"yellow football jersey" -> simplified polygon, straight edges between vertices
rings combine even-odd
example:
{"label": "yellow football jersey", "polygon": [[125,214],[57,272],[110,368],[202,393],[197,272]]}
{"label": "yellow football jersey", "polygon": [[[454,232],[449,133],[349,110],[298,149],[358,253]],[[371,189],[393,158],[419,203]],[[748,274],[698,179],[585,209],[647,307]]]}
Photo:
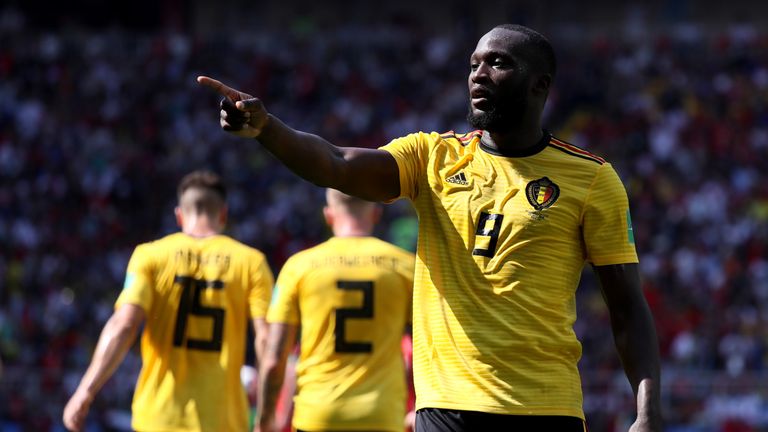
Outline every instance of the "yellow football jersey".
{"label": "yellow football jersey", "polygon": [[273,284],[273,276],[262,253],[223,235],[200,238],[177,233],[137,247],[128,265],[125,286],[116,303],[116,307],[126,303],[139,305],[147,314],[141,341],[142,367],[134,394],[132,427],[137,430],[192,431],[246,431],[248,423],[247,401],[240,379],[240,370],[245,360],[247,329],[252,318],[265,318]]}
{"label": "yellow football jersey", "polygon": [[572,327],[576,318],[575,293],[585,261],[600,265],[637,262],[624,187],[612,167],[601,158],[547,135],[536,146],[523,152],[502,155],[482,144],[480,130],[467,134],[418,133],[394,140],[382,148],[395,156],[400,172],[401,196],[411,199],[419,215],[419,234],[414,292],[414,375],[418,408],[444,408],[507,414],[583,416],[580,377],[576,366],[582,350]]}
{"label": "yellow football jersey", "polygon": [[405,326],[410,320],[414,262],[414,255],[374,237],[335,237],[319,245],[292,256],[280,271],[267,321],[301,325],[301,351],[296,370],[297,388],[293,427],[304,430],[361,430],[402,431],[406,400],[405,374],[400,345]]}

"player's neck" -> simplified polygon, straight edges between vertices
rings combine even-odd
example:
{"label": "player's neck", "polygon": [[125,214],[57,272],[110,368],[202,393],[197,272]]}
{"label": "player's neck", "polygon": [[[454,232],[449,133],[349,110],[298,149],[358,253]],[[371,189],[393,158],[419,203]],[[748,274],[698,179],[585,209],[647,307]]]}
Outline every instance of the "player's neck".
{"label": "player's neck", "polygon": [[541,140],[544,133],[540,126],[537,124],[535,128],[531,127],[501,132],[495,132],[483,131],[482,140],[483,144],[488,147],[497,150],[501,153],[519,151],[531,148],[537,145]]}
{"label": "player's neck", "polygon": [[346,223],[336,223],[332,228],[333,233],[335,237],[362,237],[371,236],[373,231],[373,227],[368,225],[352,222]]}
{"label": "player's neck", "polygon": [[218,216],[213,216],[205,214],[186,213],[177,220],[183,233],[192,237],[200,238],[209,237],[221,234],[223,231],[225,222],[225,218]]}
{"label": "player's neck", "polygon": [[203,238],[215,236],[220,234],[220,232],[219,231],[211,230],[183,230],[182,232],[187,235],[192,237],[199,238]]}
{"label": "player's neck", "polygon": [[215,236],[220,234],[222,230],[203,220],[198,220],[193,223],[189,224],[185,224],[182,228],[183,233],[192,237],[201,238]]}

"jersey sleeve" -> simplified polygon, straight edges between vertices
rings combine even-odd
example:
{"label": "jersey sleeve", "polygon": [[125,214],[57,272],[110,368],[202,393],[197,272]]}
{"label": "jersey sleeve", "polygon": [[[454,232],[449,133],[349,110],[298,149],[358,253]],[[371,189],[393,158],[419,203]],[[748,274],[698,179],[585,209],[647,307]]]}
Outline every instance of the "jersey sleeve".
{"label": "jersey sleeve", "polygon": [[279,323],[300,325],[300,319],[298,293],[302,277],[301,267],[294,256],[285,263],[278,276],[267,316],[268,323]]}
{"label": "jersey sleeve", "polygon": [[428,159],[429,151],[429,142],[428,135],[422,132],[395,139],[381,148],[391,154],[395,159],[398,165],[400,185],[400,194],[398,198],[406,197],[412,200],[415,200],[419,192],[420,179],[425,175]]}
{"label": "jersey sleeve", "polygon": [[125,304],[132,304],[140,306],[146,313],[151,309],[154,298],[153,267],[151,256],[148,250],[148,245],[139,245],[134,251],[129,261],[124,282],[123,289],[118,298],[115,304],[115,308]]}
{"label": "jersey sleeve", "polygon": [[250,283],[248,300],[251,319],[265,318],[266,316],[270,301],[274,282],[274,277],[272,272],[268,265],[267,261],[263,254],[254,251],[253,261],[250,272]]}
{"label": "jersey sleeve", "polygon": [[638,262],[636,251],[629,210],[627,194],[619,177],[611,165],[606,163],[600,167],[586,201],[583,216],[583,233],[588,261],[597,266]]}
{"label": "jersey sleeve", "polygon": [[399,271],[404,281],[404,283],[409,293],[409,305],[407,313],[408,323],[412,323],[412,305],[415,265],[415,255],[406,251],[400,260]]}

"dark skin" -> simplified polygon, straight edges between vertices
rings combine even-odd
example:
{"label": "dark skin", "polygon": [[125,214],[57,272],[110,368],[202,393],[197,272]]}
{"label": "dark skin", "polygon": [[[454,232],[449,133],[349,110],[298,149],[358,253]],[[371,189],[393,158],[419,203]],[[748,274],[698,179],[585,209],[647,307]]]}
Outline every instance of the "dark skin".
{"label": "dark skin", "polygon": [[551,74],[534,72],[524,59],[520,46],[522,35],[502,29],[496,29],[482,37],[470,58],[470,73],[468,77],[468,84],[470,96],[470,108],[473,115],[479,115],[497,105],[501,104],[500,100],[507,99],[515,100],[520,92],[527,93],[526,105],[519,120],[506,122],[510,127],[484,131],[483,140],[485,144],[502,152],[523,149],[536,145],[542,137],[541,116],[552,80]]}
{"label": "dark skin", "polygon": [[[332,188],[373,201],[386,201],[396,198],[400,191],[398,167],[393,157],[387,151],[337,147],[320,137],[292,129],[267,112],[260,100],[207,77],[199,77],[198,82],[217,91],[224,97],[220,120],[222,128],[238,136],[256,138],[274,155],[293,171],[319,186]],[[524,105],[518,116],[505,122],[503,127],[485,129],[482,138],[485,144],[502,152],[533,147],[542,137],[541,116],[553,78],[550,73],[536,69],[525,57],[524,35],[510,30],[496,28],[482,37],[471,57],[468,81],[471,115],[481,115],[508,100],[522,100]],[[662,426],[660,402],[660,363],[657,339],[653,319],[642,291],[637,264],[594,266],[610,315],[615,344],[636,398],[638,417],[630,428],[630,432],[661,431]]]}

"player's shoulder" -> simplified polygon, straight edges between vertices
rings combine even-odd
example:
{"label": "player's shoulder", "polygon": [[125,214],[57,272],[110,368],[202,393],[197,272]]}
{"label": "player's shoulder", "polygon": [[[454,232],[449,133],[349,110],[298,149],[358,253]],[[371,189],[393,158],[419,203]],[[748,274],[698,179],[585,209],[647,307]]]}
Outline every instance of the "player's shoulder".
{"label": "player's shoulder", "polygon": [[591,164],[597,167],[608,164],[604,158],[583,148],[561,139],[550,134],[547,148],[555,150],[558,155],[562,156],[564,160],[572,163],[583,164]]}
{"label": "player's shoulder", "polygon": [[376,245],[384,253],[394,256],[395,258],[408,259],[412,259],[416,256],[413,253],[394,244],[376,237],[369,237],[369,241]]}
{"label": "player's shoulder", "polygon": [[473,138],[481,136],[482,131],[478,130],[462,133],[450,130],[446,132],[441,132],[433,131],[429,132],[419,131],[397,139],[395,141],[411,142],[416,143],[425,144],[430,147],[443,145],[465,147],[471,142]]}
{"label": "player's shoulder", "polygon": [[441,143],[449,145],[456,145],[464,147],[470,144],[473,139],[481,137],[483,131],[479,130],[475,130],[462,133],[451,130],[440,133],[436,132],[432,132],[430,136]]}
{"label": "player's shoulder", "polygon": [[172,233],[156,239],[138,244],[135,248],[135,253],[147,253],[156,254],[160,250],[172,247],[182,241],[183,234],[179,233]]}
{"label": "player's shoulder", "polygon": [[330,246],[328,240],[294,253],[288,258],[282,268],[289,267],[299,267],[320,257],[331,254],[335,251]]}
{"label": "player's shoulder", "polygon": [[215,241],[219,243],[218,246],[226,249],[237,255],[247,258],[265,260],[266,256],[262,251],[256,248],[224,234],[217,235]]}
{"label": "player's shoulder", "polygon": [[361,238],[357,237],[352,238],[346,237],[333,237],[321,243],[298,252],[294,253],[286,262],[283,267],[293,267],[295,268],[307,266],[314,262],[321,261],[330,256],[350,255],[359,254],[372,254],[391,256],[400,259],[411,259],[414,255],[410,252],[395,245],[373,236],[370,236]]}

